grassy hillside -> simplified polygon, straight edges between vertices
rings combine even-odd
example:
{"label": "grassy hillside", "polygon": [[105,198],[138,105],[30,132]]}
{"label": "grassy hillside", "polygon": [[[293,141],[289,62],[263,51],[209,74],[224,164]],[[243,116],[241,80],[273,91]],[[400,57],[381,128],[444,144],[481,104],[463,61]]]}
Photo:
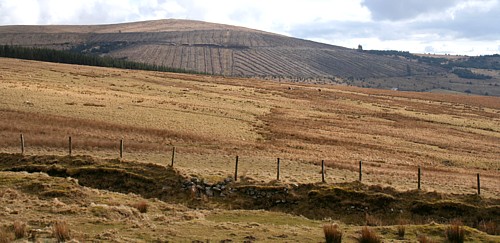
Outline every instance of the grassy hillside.
{"label": "grassy hillside", "polygon": [[499,149],[500,111],[499,98],[442,94],[430,94],[363,89],[343,86],[316,86],[251,80],[100,68],[54,64],[1,58],[1,94],[0,109],[2,122],[0,143],[5,151],[19,151],[19,133],[25,133],[27,153],[66,153],[67,136],[73,136],[76,153],[89,153],[107,157],[117,157],[118,140],[125,138],[126,157],[164,164],[169,159],[171,147],[176,146],[178,150],[178,166],[194,173],[208,172],[223,176],[231,173],[234,156],[240,155],[242,172],[257,180],[268,180],[274,178],[274,162],[279,156],[284,162],[283,180],[290,182],[315,182],[319,180],[317,163],[323,160],[337,172],[327,175],[327,180],[340,182],[357,178],[357,164],[359,160],[365,161],[367,173],[366,182],[388,184],[404,189],[415,189],[415,174],[417,165],[424,167],[426,189],[440,191],[473,192],[475,173],[483,174],[484,194],[499,196],[500,189],[496,187]]}
{"label": "grassy hillside", "polygon": [[[343,86],[298,84],[294,83],[91,67],[0,58],[0,149],[1,157],[0,207],[5,208],[0,228],[13,236],[13,223],[19,219],[37,232],[39,239],[53,239],[51,228],[57,218],[67,222],[76,239],[91,240],[151,241],[156,239],[173,241],[204,240],[317,241],[322,239],[322,225],[332,221],[341,224],[347,243],[359,236],[360,226],[368,222],[386,240],[396,240],[398,218],[411,220],[406,239],[415,240],[422,234],[441,241],[449,221],[457,217],[465,223],[466,236],[469,241],[498,241],[497,237],[478,231],[488,227],[498,230],[497,216],[500,196],[498,155],[500,151],[500,98],[468,95],[419,93],[377,90]],[[235,156],[239,156],[238,181],[226,183],[224,189],[218,183],[234,175]],[[215,186],[231,192],[224,197],[209,196],[206,188]],[[195,180],[202,189],[200,195],[193,195],[186,183]],[[144,200],[150,205],[149,211],[142,215],[134,205]],[[422,169],[422,191],[417,191],[417,166]],[[326,183],[321,183],[321,159],[326,161]],[[481,174],[481,197],[476,196],[476,173]],[[363,160],[363,183],[358,183],[358,161]],[[20,152],[20,133],[24,135],[25,156],[11,154]],[[119,161],[119,140],[124,139],[124,158]],[[72,137],[73,157],[68,157],[68,136]],[[176,148],[174,169],[170,168],[172,146]],[[276,180],[277,157],[281,162],[280,181]],[[32,174],[11,171],[45,172]],[[77,184],[67,176],[79,179]]]}

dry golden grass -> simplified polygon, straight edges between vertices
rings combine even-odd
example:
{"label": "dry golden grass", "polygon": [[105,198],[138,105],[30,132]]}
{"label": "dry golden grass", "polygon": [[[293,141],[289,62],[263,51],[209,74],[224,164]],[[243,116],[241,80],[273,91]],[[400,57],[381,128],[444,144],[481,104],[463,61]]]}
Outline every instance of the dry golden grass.
{"label": "dry golden grass", "polygon": [[67,154],[68,135],[73,138],[73,154],[88,154],[101,157],[118,157],[119,139],[125,138],[125,158],[163,164],[169,163],[172,145],[177,147],[176,167],[184,172],[209,177],[225,177],[234,171],[234,156],[239,155],[241,174],[256,180],[265,182],[275,179],[275,162],[277,157],[282,158],[281,177],[284,183],[308,183],[321,181],[319,162],[324,159],[327,165],[326,182],[343,182],[357,180],[357,161],[364,160],[363,183],[389,185],[401,190],[416,189],[416,169],[419,164],[422,168],[422,190],[471,194],[476,192],[475,173],[481,173],[482,197],[500,197],[498,156],[500,149],[500,98],[374,90],[342,86],[318,86],[250,80],[76,66],[5,59],[0,59],[0,140],[1,152],[19,152],[19,133],[25,134],[26,154]]}
{"label": "dry golden grass", "polygon": [[12,238],[10,232],[8,232],[5,228],[1,227],[3,228],[0,228],[0,243],[10,243],[12,239],[10,238]]}

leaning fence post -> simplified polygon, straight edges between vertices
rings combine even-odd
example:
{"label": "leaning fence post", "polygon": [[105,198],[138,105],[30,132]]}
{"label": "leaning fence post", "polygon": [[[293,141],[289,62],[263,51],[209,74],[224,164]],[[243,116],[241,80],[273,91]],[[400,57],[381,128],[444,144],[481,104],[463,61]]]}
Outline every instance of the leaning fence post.
{"label": "leaning fence post", "polygon": [[22,133],[20,135],[21,154],[25,155],[24,154],[25,150],[25,146],[24,137]]}
{"label": "leaning fence post", "polygon": [[73,137],[69,136],[68,142],[69,156],[73,155],[72,154],[72,138]]}
{"label": "leaning fence post", "polygon": [[277,158],[277,179],[279,182],[280,178],[280,158]]}
{"label": "leaning fence post", "polygon": [[419,165],[418,168],[418,190],[421,190],[421,169]]}
{"label": "leaning fence post", "polygon": [[481,174],[477,173],[477,187],[478,195],[480,195],[480,175]]}
{"label": "leaning fence post", "polygon": [[234,180],[237,181],[238,166],[238,161],[239,157],[237,156],[236,155],[235,167]]}
{"label": "leaning fence post", "polygon": [[120,141],[120,159],[124,158],[123,157],[123,149],[124,145],[123,140],[122,138]]}
{"label": "leaning fence post", "polygon": [[322,160],[321,165],[322,182],[323,183],[325,183],[325,171],[324,160]]}
{"label": "leaning fence post", "polygon": [[175,152],[175,145],[172,149],[171,165],[172,168],[174,166]]}
{"label": "leaning fence post", "polygon": [[359,180],[361,183],[362,179],[362,162],[360,159],[359,164]]}

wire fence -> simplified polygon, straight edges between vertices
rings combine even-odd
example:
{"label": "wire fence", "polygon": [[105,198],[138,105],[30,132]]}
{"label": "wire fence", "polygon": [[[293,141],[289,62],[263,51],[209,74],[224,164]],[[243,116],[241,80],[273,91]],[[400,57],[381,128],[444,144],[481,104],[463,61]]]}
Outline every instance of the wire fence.
{"label": "wire fence", "polygon": [[[422,175],[422,169],[419,165],[416,172],[417,176],[417,190],[421,191]],[[120,139],[118,148],[119,158],[123,160],[124,154],[124,148],[125,146],[124,139]],[[276,158],[276,180],[280,182],[281,163],[280,158]],[[23,134],[20,134],[20,148],[21,154],[25,155],[26,149],[25,142],[25,138]],[[176,160],[176,147],[172,145],[170,165],[168,166],[174,167]],[[321,182],[326,183],[325,175],[326,171],[325,166],[325,161],[321,159]],[[234,171],[234,180],[237,181],[238,179],[238,170],[239,158],[238,154],[235,158]],[[363,162],[364,161],[360,160],[358,166],[358,171],[359,177],[358,181],[362,182],[363,178]],[[481,178],[480,173],[476,173],[477,184],[476,188],[477,190],[477,195],[481,195]],[[73,140],[70,135],[68,138],[68,155],[71,156],[73,155]]]}

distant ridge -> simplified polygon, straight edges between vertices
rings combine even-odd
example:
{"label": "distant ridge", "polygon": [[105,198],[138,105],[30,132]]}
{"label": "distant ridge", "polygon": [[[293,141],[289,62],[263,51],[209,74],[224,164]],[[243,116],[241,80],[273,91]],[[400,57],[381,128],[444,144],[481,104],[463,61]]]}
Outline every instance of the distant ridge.
{"label": "distant ridge", "polygon": [[188,20],[167,19],[161,20],[119,24],[78,26],[74,25],[32,26],[0,26],[0,44],[34,46],[77,51],[83,53],[90,53],[179,69],[190,70],[203,73],[241,77],[271,77],[276,79],[289,78],[300,80],[325,78],[329,80],[342,79],[358,79],[388,77],[405,77],[408,73],[408,67],[416,75],[443,71],[438,68],[402,59],[374,55],[347,48],[309,41],[242,27]]}

